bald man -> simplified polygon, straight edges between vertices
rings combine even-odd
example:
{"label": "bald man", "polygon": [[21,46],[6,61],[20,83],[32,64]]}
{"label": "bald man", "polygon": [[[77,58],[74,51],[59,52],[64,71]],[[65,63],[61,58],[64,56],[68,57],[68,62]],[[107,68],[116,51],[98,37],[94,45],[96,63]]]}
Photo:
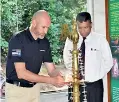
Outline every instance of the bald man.
{"label": "bald man", "polygon": [[[51,55],[50,44],[48,40],[45,36],[51,23],[50,17],[46,11],[42,10],[41,10],[39,11],[38,11],[33,15],[30,27],[16,34],[10,39],[9,46],[7,61],[6,70],[6,102],[39,102],[39,95],[40,93],[38,89],[39,89],[39,85],[38,87],[37,83],[44,83],[51,84],[57,87],[62,87],[65,83],[63,78],[60,73],[60,72],[57,71],[53,63],[52,57]],[[45,76],[39,75],[38,74],[40,70],[42,63],[44,63],[48,71],[49,76]]]}

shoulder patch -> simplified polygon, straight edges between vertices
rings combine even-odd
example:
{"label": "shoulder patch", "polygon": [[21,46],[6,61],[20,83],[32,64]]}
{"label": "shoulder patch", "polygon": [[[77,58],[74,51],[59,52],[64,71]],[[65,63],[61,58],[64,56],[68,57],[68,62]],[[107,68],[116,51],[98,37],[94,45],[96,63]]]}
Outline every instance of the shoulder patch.
{"label": "shoulder patch", "polygon": [[12,56],[16,56],[20,57],[21,55],[21,49],[12,49]]}

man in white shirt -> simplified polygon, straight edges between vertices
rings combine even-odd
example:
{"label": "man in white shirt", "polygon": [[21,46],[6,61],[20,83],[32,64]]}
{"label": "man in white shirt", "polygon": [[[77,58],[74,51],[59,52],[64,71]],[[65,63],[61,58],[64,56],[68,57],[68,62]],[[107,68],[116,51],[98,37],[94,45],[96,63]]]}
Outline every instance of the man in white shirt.
{"label": "man in white shirt", "polygon": [[[103,84],[102,80],[107,73],[109,72],[112,67],[113,64],[111,51],[108,43],[104,35],[96,33],[91,31],[92,25],[91,17],[89,13],[87,12],[82,12],[78,14],[76,18],[77,26],[77,30],[79,34],[79,41],[77,45],[77,47],[80,51],[81,47],[81,45],[83,41],[83,38],[85,38],[84,43],[85,41],[85,49],[84,66],[84,84],[86,81],[86,102],[103,102]],[[72,70],[72,54],[70,53],[73,49],[73,45],[71,40],[68,38],[67,37],[65,44],[63,55],[64,61],[64,63],[67,69]],[[82,88],[80,84],[80,102],[84,102],[85,98],[85,97],[82,90],[83,90],[83,86]],[[69,97],[69,102],[72,102],[72,99],[71,101]],[[80,57],[80,54],[79,55]],[[80,62],[79,63],[80,65]]]}

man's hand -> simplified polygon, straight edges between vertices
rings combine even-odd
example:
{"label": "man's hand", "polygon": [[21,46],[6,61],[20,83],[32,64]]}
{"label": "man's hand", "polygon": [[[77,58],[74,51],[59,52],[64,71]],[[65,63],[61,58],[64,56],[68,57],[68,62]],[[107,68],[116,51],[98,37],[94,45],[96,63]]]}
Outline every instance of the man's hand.
{"label": "man's hand", "polygon": [[50,83],[55,86],[58,87],[63,87],[65,84],[64,78],[59,74],[59,75],[55,77],[51,77]]}
{"label": "man's hand", "polygon": [[[69,84],[74,83],[73,75],[70,73],[67,74],[66,73],[64,77],[65,81],[65,85],[71,85]],[[77,80],[79,81],[80,80],[80,76],[78,74],[77,76]]]}

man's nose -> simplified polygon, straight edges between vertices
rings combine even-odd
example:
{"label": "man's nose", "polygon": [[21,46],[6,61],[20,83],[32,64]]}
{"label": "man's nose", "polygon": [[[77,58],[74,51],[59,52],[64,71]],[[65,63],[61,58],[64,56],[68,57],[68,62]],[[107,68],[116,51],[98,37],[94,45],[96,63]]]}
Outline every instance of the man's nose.
{"label": "man's nose", "polygon": [[82,28],[82,32],[85,32],[86,29],[84,28]]}

